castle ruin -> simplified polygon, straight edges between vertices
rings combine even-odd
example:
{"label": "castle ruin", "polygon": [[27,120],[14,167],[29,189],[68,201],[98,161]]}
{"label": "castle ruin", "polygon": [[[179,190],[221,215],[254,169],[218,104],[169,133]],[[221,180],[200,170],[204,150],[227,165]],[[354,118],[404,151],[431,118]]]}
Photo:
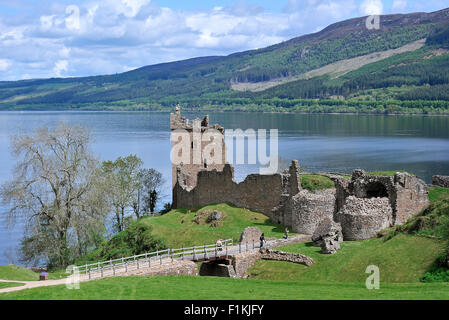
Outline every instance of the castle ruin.
{"label": "castle ruin", "polygon": [[[173,167],[173,208],[198,207],[225,202],[238,207],[245,208],[265,214],[274,222],[290,227],[293,232],[312,235],[322,221],[327,218],[341,224],[344,240],[362,240],[374,237],[378,231],[388,227],[405,223],[412,216],[417,214],[429,204],[427,188],[423,181],[409,173],[397,173],[393,176],[367,175],[363,170],[355,170],[350,179],[334,175],[327,175],[336,184],[334,188],[312,192],[301,187],[301,177],[298,161],[294,160],[288,169],[280,173],[267,175],[255,174],[248,175],[245,180],[239,183],[234,180],[234,169],[230,163],[213,165],[195,164],[183,164]],[[171,114],[170,123],[172,130],[181,127],[191,131],[196,126],[203,131],[209,127],[207,115],[202,122],[197,118],[190,127],[189,120],[181,117],[178,107],[176,115]],[[222,158],[224,163],[226,152],[223,139]],[[215,124],[214,128],[219,128],[224,135],[224,129]]]}
{"label": "castle ruin", "polygon": [[[178,181],[178,176],[177,172],[182,167],[182,184],[187,187],[192,187],[196,185],[198,172],[202,170],[222,170],[226,161],[226,151],[224,141],[224,128],[216,124],[213,126],[209,126],[209,118],[207,115],[201,120],[196,117],[193,121],[181,116],[180,106],[177,104],[175,113],[170,113],[170,128],[173,133],[179,131],[182,133],[187,133],[189,136],[189,160],[179,165],[175,164],[172,164],[172,190]],[[202,155],[207,151],[206,146],[210,143],[207,141],[202,141],[200,134],[203,134],[209,130],[213,130],[221,135],[221,141],[212,141],[221,145],[221,154],[217,155],[221,160],[216,163],[208,163]],[[199,150],[199,155],[198,159],[195,159],[195,154],[196,150]],[[172,141],[174,147],[179,141]],[[197,135],[194,133],[200,133]]]}

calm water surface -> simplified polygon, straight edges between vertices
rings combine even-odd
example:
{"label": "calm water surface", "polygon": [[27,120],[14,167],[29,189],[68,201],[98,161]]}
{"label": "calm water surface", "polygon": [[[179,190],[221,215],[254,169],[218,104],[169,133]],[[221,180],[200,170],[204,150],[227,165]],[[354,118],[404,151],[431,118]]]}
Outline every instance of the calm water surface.
{"label": "calm water surface", "polygon": [[[381,170],[406,170],[414,173],[430,184],[432,175],[437,174],[449,175],[449,117],[385,116],[266,114],[253,113],[209,113],[211,123],[218,123],[226,128],[235,129],[279,129],[279,156],[286,162],[296,158],[307,171],[351,172],[354,168],[361,168],[368,171]],[[43,125],[53,127],[61,121],[73,124],[81,124],[90,128],[94,138],[92,149],[101,160],[112,160],[120,156],[135,154],[143,159],[145,166],[157,169],[164,175],[166,181],[171,182],[169,113],[131,112],[0,112],[0,184],[10,179],[14,163],[9,150],[10,135],[22,132],[27,132]],[[22,235],[22,229],[20,221],[12,228],[6,228],[4,213],[8,208],[0,207],[0,265],[11,262],[10,253],[16,247]],[[248,173],[257,172],[257,166],[242,165],[235,168],[236,180],[241,181]],[[164,200],[160,203],[169,202],[171,198],[169,182],[164,189]],[[186,117],[193,118],[202,114],[186,113]]]}

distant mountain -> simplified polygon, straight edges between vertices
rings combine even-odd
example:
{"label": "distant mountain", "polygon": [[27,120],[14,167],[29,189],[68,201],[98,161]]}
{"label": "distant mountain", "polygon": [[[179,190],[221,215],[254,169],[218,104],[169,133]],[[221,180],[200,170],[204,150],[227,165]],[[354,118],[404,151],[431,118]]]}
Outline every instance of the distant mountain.
{"label": "distant mountain", "polygon": [[127,72],[113,75],[71,78],[61,78],[0,82],[0,109],[29,109],[33,110],[52,109],[163,109],[179,102],[191,108],[230,110],[325,112],[448,113],[449,89],[449,8],[431,13],[421,13],[386,15],[380,16],[380,30],[366,28],[366,17],[356,18],[333,24],[319,32],[295,38],[266,48],[237,53],[226,56],[210,56],[148,66]]}

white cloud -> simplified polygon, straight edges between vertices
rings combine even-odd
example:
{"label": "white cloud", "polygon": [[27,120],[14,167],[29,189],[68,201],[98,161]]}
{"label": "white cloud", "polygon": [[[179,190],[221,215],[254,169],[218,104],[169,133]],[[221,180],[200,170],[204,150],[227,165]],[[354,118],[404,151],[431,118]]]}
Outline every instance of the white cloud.
{"label": "white cloud", "polygon": [[382,0],[365,0],[361,3],[359,11],[362,15],[379,15],[383,13],[383,4]]}
{"label": "white cloud", "polygon": [[[318,31],[330,24],[361,15],[378,14],[385,10],[381,0],[289,0],[282,12],[268,12],[259,6],[236,0],[234,5],[222,5],[207,9],[184,10],[162,7],[150,0],[87,0],[72,2],[77,3],[76,7],[64,5],[62,1],[48,0],[46,6],[36,6],[35,12],[23,17],[15,17],[0,13],[0,70],[7,68],[0,76],[0,80],[22,78],[25,74],[29,78],[43,78],[57,76],[83,76],[99,74],[109,74],[128,70],[133,66],[140,66],[201,56],[216,55],[223,55],[246,50],[264,47],[305,34]],[[428,11],[440,9],[447,5],[447,0],[426,0],[427,8],[419,9],[417,0],[393,0],[392,7],[396,11],[409,10]]]}
{"label": "white cloud", "polygon": [[55,76],[60,77],[63,75],[61,73],[64,71],[68,71],[68,61],[66,60],[60,60],[56,62],[54,67],[53,70]]}
{"label": "white cloud", "polygon": [[0,71],[4,72],[5,71],[9,69],[11,65],[11,62],[8,60],[4,59],[0,59]]}
{"label": "white cloud", "polygon": [[64,46],[59,50],[59,56],[62,58],[67,58],[71,55],[70,54],[71,49]]}
{"label": "white cloud", "polygon": [[407,6],[408,2],[407,0],[394,0],[392,6],[392,10],[395,11],[400,11],[404,10]]}

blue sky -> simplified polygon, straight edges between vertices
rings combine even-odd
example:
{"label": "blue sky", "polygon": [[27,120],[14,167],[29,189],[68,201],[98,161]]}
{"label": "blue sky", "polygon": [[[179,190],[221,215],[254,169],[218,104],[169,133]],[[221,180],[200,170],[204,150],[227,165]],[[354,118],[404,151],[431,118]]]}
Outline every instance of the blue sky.
{"label": "blue sky", "polygon": [[419,11],[430,12],[449,7],[448,0],[276,0],[199,0],[195,1],[181,0],[16,0],[0,0],[0,80],[14,80],[36,78],[81,76],[116,73],[151,64],[209,55],[225,55],[235,52],[264,47],[301,35],[318,31],[330,24],[350,18],[372,14],[406,13]]}

